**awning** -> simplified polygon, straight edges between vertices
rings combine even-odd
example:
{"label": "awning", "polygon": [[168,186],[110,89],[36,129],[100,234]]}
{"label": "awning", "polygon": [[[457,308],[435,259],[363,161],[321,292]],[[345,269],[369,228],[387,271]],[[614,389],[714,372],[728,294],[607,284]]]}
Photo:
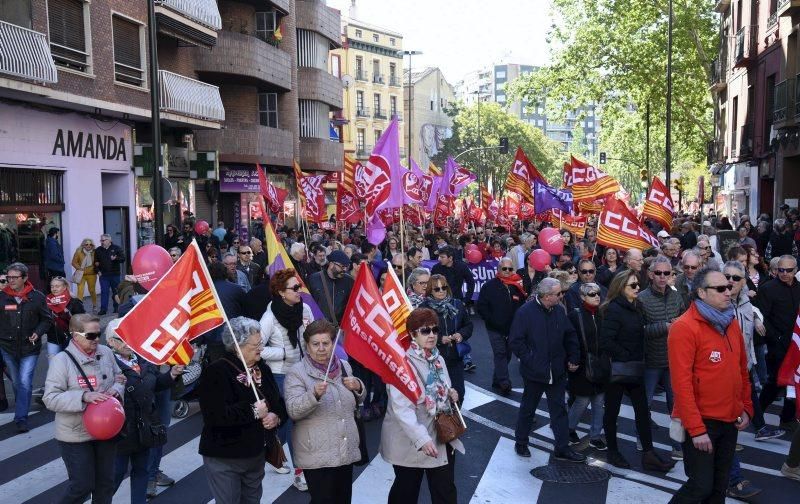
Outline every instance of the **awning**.
{"label": "awning", "polygon": [[47,83],[54,83],[58,81],[57,72],[45,34],[0,20],[0,73]]}

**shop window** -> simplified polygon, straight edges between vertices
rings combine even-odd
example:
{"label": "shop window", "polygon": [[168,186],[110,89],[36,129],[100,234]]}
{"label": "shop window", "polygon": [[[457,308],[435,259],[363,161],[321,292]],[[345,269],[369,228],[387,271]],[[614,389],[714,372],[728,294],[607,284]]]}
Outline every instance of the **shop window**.
{"label": "shop window", "polygon": [[113,37],[115,72],[115,81],[140,87],[144,87],[144,64],[142,56],[142,25],[116,15],[113,18]]}
{"label": "shop window", "polygon": [[278,128],[278,97],[277,93],[259,93],[259,120],[261,125],[273,128]]}
{"label": "shop window", "polygon": [[91,43],[87,40],[89,20],[89,3],[82,0],[48,0],[48,15],[51,52],[56,65],[86,73],[90,73],[91,60],[90,51]]}

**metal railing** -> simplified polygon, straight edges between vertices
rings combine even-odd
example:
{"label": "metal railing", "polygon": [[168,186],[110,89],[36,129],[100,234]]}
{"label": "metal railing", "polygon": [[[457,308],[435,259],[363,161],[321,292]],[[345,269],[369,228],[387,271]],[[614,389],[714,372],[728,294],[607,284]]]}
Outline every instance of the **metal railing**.
{"label": "metal railing", "polygon": [[212,121],[225,121],[225,112],[218,88],[219,87],[164,70],[159,70],[159,80],[161,109],[184,115]]}
{"label": "metal railing", "polygon": [[359,81],[367,81],[368,77],[367,72],[362,69],[360,70],[356,69],[355,79]]}
{"label": "metal railing", "polygon": [[365,107],[361,106],[363,107],[357,107],[356,113],[357,117],[370,117],[371,113],[370,114],[370,109],[369,107]]}
{"label": "metal railing", "polygon": [[395,111],[390,113],[390,118],[394,118],[396,117],[398,121],[402,121],[403,120],[403,116],[401,112]]}
{"label": "metal railing", "polygon": [[757,25],[750,25],[748,26],[744,26],[736,33],[736,40],[734,58],[737,64],[750,59],[755,58],[757,51]]}
{"label": "metal railing", "polygon": [[382,74],[376,73],[374,72],[372,76],[372,82],[374,83],[383,84],[385,81],[384,77]]}
{"label": "metal railing", "polygon": [[707,164],[710,165],[720,161],[721,148],[721,141],[712,140],[707,142]]}
{"label": "metal railing", "polygon": [[42,82],[54,83],[58,81],[57,72],[45,34],[24,28],[4,21],[0,21],[0,73],[16,76]]}
{"label": "metal railing", "polygon": [[782,11],[790,2],[792,0],[778,0],[777,5],[776,12],[778,13]]}
{"label": "metal railing", "polygon": [[376,108],[374,111],[374,118],[385,119],[387,119],[386,110],[381,108]]}
{"label": "metal railing", "polygon": [[753,146],[752,123],[746,123],[745,125],[741,126],[740,131],[741,131],[740,138],[739,153],[739,157],[750,156],[753,154]]}
{"label": "metal railing", "polygon": [[777,25],[778,19],[778,15],[777,11],[770,14],[767,20],[767,27],[768,29],[773,27],[773,26]]}
{"label": "metal railing", "polygon": [[356,147],[356,156],[361,158],[365,158],[369,156],[373,150],[373,146],[371,145],[361,145]]}
{"label": "metal railing", "polygon": [[216,0],[156,0],[156,5],[162,5],[183,15],[192,20],[218,31],[222,29],[222,21]]}
{"label": "metal railing", "polygon": [[389,80],[389,85],[395,87],[399,87],[402,85],[399,77],[395,75],[390,75]]}
{"label": "metal railing", "polygon": [[778,123],[786,121],[790,117],[794,118],[795,85],[795,78],[789,78],[777,84],[775,87],[773,115],[773,122]]}

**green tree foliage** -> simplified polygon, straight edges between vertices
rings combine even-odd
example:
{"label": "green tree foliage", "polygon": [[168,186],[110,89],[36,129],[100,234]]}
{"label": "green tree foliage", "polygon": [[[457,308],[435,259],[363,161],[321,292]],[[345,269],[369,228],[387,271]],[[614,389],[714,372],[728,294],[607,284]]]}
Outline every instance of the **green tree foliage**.
{"label": "green tree foliage", "polygon": [[[467,150],[478,147],[489,147],[498,146],[500,137],[507,137],[509,141],[509,154],[500,154],[498,149],[490,149],[468,153],[458,158],[458,163],[477,174],[482,185],[491,178],[493,190],[499,194],[512,165],[517,145],[521,146],[529,158],[551,183],[560,183],[563,163],[566,158],[560,150],[560,144],[551,140],[540,130],[506,112],[499,104],[491,102],[483,102],[465,106],[456,102],[447,112],[453,119],[453,133],[451,138],[445,140],[444,147],[432,161],[442,168],[448,155],[454,157]],[[477,124],[480,114],[480,130]]]}
{"label": "green tree foliage", "polygon": [[588,150],[586,134],[581,121],[578,121],[573,128],[570,146],[570,150],[574,155],[583,159],[587,158],[589,154]]}

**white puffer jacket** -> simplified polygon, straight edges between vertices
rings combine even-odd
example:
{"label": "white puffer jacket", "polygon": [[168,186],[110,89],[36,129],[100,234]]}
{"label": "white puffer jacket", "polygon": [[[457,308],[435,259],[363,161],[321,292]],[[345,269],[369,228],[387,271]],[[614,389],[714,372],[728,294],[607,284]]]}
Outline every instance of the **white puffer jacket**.
{"label": "white puffer jacket", "polygon": [[272,303],[270,303],[260,321],[262,340],[264,347],[261,353],[262,358],[274,374],[286,374],[292,365],[300,361],[305,350],[305,344],[303,338],[305,327],[315,319],[308,304],[303,303],[303,311],[304,327],[298,330],[298,346],[293,348],[286,328],[280,324],[272,311]]}

